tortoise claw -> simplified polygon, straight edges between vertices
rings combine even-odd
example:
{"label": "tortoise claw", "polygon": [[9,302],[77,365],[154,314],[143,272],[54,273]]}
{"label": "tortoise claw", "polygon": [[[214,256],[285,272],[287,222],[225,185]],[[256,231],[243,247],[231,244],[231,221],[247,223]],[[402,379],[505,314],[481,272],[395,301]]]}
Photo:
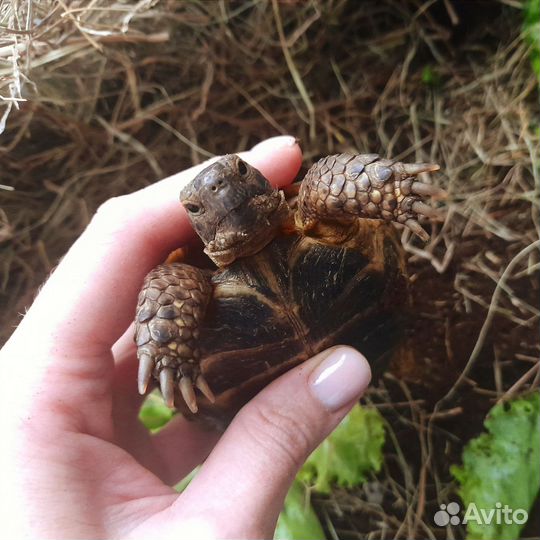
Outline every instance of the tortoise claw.
{"label": "tortoise claw", "polygon": [[138,390],[140,395],[144,395],[146,393],[152,374],[154,367],[154,363],[150,355],[144,353],[141,354],[139,359],[138,378]]}
{"label": "tortoise claw", "polygon": [[404,163],[403,168],[404,172],[410,175],[415,175],[419,174],[423,172],[431,172],[439,170],[440,168],[439,164],[421,163]]}
{"label": "tortoise claw", "polygon": [[196,386],[202,393],[211,403],[215,403],[215,396],[210,388],[208,384],[202,375],[199,375],[196,380],[195,383]]}
{"label": "tortoise claw", "polygon": [[408,228],[425,242],[429,240],[430,236],[415,219],[409,219],[403,224]]}
{"label": "tortoise claw", "polygon": [[417,181],[412,183],[411,188],[412,193],[422,196],[431,197],[437,199],[442,199],[448,196],[447,195],[446,191],[438,187],[432,185]]}
{"label": "tortoise claw", "polygon": [[420,201],[415,201],[412,205],[412,210],[417,214],[425,216],[431,218],[437,219],[441,217],[439,211],[424,203]]}
{"label": "tortoise claw", "polygon": [[172,369],[168,368],[163,368],[160,373],[159,376],[161,392],[164,400],[166,404],[169,408],[174,408],[174,375]]}
{"label": "tortoise claw", "polygon": [[197,413],[198,409],[196,398],[192,382],[190,378],[186,377],[181,377],[180,381],[178,386],[181,394],[188,407],[193,414]]}

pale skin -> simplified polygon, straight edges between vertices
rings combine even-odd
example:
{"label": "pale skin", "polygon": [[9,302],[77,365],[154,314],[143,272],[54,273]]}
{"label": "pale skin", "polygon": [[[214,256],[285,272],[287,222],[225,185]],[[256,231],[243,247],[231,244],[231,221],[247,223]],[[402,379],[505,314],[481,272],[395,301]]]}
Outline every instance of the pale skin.
{"label": "pale skin", "polygon": [[[0,354],[3,375],[0,392],[3,437],[0,468],[4,493],[0,507],[3,530],[7,537],[59,538],[271,538],[285,496],[296,472],[311,451],[331,432],[364,391],[370,379],[369,365],[359,353],[343,346],[321,354],[276,380],[243,408],[223,435],[206,430],[178,416],[158,435],[150,435],[137,419],[142,399],[136,388],[137,365],[131,325],[138,291],[145,274],[194,234],[178,199],[179,190],[203,168],[202,164],[139,191],[107,202],[102,206],[51,276]],[[301,163],[301,151],[291,136],[266,140],[241,156],[258,169],[275,185],[282,186],[292,181]],[[171,488],[195,466],[204,462],[200,472],[185,492],[179,495]]]}

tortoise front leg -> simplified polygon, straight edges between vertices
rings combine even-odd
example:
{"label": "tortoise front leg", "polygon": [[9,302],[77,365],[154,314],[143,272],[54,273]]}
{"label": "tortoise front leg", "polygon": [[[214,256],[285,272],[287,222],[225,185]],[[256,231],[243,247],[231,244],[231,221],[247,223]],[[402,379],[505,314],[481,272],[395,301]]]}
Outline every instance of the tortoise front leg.
{"label": "tortoise front leg", "polygon": [[319,220],[343,223],[350,223],[359,218],[366,218],[397,222],[403,224],[425,241],[429,239],[429,235],[418,223],[419,216],[438,217],[438,212],[423,202],[423,197],[444,196],[445,192],[439,188],[415,179],[419,173],[439,170],[439,165],[422,163],[407,164],[379,158],[377,154],[365,154],[359,155],[341,154],[323,158],[311,167],[303,181],[300,189],[296,219],[298,226],[305,230],[313,228]]}
{"label": "tortoise front leg", "polygon": [[144,394],[152,377],[158,381],[165,401],[169,407],[174,408],[175,388],[177,388],[191,411],[197,413],[197,405],[194,387],[198,388],[210,401],[214,401],[214,396],[200,372],[200,352],[198,347],[199,325],[203,318],[212,293],[212,288],[209,280],[201,269],[185,264],[173,263],[158,266],[147,275],[138,299],[138,305],[135,321],[135,338],[139,363],[138,385],[140,394]]}

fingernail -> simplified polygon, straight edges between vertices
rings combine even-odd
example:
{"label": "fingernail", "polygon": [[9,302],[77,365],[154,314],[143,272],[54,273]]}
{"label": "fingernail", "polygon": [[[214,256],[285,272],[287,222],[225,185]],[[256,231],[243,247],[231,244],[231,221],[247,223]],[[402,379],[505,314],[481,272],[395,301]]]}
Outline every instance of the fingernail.
{"label": "fingernail", "polygon": [[262,151],[275,150],[283,148],[292,147],[297,144],[297,140],[295,137],[288,135],[284,135],[282,136],[278,136],[267,139],[255,145],[251,150],[252,151],[258,152]]}
{"label": "fingernail", "polygon": [[309,376],[308,383],[314,396],[318,399],[327,410],[334,412],[361,396],[369,384],[371,377],[371,372],[368,362],[362,355],[352,348],[339,346],[331,350]]}

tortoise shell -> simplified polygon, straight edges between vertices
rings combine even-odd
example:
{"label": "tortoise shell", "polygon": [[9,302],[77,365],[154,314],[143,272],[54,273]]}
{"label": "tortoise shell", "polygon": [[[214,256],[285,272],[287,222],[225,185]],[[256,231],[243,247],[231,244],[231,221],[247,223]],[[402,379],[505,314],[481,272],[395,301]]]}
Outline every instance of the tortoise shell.
{"label": "tortoise shell", "polygon": [[[238,259],[226,267],[207,272],[212,286],[212,294],[198,328],[197,338],[200,348],[200,370],[215,397],[213,404],[203,396],[197,396],[198,411],[196,417],[225,426],[238,410],[260,390],[279,375],[329,347],[340,344],[356,347],[368,358],[375,378],[385,369],[393,351],[401,338],[407,301],[407,286],[401,246],[392,225],[365,220],[361,232],[345,243],[336,245],[297,232],[280,234],[259,252],[249,257]],[[148,283],[148,287],[155,287],[157,278],[169,282],[152,307],[154,328],[160,328],[160,322],[169,324],[169,290],[179,286],[165,265]],[[176,399],[176,406],[186,417],[194,416],[182,400]],[[199,253],[191,253],[190,262],[201,258]],[[164,341],[170,335],[162,335]]]}
{"label": "tortoise shell", "polygon": [[236,261],[212,275],[213,293],[201,326],[201,370],[216,399],[214,404],[199,400],[199,414],[228,419],[249,399],[272,380],[292,367],[333,345],[344,344],[357,348],[368,358],[375,376],[385,369],[393,349],[400,340],[407,288],[400,247],[388,225],[371,228],[370,246],[361,245],[357,238],[348,245],[332,245],[300,234],[280,235],[254,256]]}

